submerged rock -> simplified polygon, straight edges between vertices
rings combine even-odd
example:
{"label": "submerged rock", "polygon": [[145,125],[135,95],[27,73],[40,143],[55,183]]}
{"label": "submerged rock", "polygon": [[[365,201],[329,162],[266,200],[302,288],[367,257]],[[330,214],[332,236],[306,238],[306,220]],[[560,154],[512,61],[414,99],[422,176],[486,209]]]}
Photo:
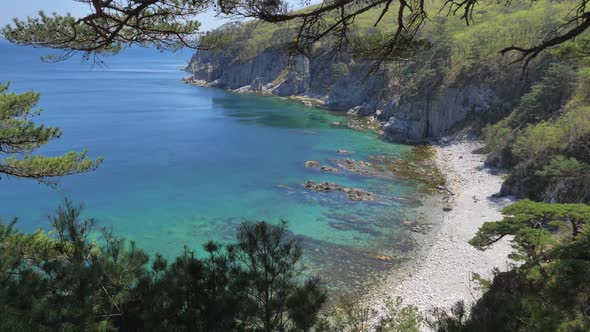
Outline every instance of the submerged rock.
{"label": "submerged rock", "polygon": [[392,174],[384,174],[371,163],[366,161],[361,160],[359,161],[347,158],[343,160],[335,159],[331,160],[335,165],[349,172],[367,176],[389,176]]}
{"label": "submerged rock", "polygon": [[333,167],[326,165],[322,165],[320,168],[321,171],[328,172],[332,172],[336,173],[340,171],[339,170]]}
{"label": "submerged rock", "polygon": [[315,160],[309,160],[304,163],[304,166],[307,167],[314,168],[319,167],[320,163],[319,161]]}
{"label": "submerged rock", "polygon": [[337,191],[344,190],[342,189],[345,188],[338,184],[329,182],[325,182],[317,183],[313,181],[307,181],[307,182],[303,184],[305,188],[311,190],[321,192],[333,191]]}
{"label": "submerged rock", "polygon": [[304,163],[304,167],[319,169],[320,171],[327,172],[331,172],[336,173],[340,172],[340,170],[331,166],[327,165],[320,165],[320,162],[316,160],[309,160]]}
{"label": "submerged rock", "polygon": [[408,220],[401,220],[400,223],[403,226],[411,226],[415,224],[416,223]]}
{"label": "submerged rock", "polygon": [[394,257],[389,256],[385,255],[377,255],[373,257],[375,258],[375,259],[383,261],[388,262],[394,261]]}
{"label": "submerged rock", "polygon": [[413,232],[417,233],[421,233],[423,234],[427,232],[431,227],[431,225],[427,225],[419,224],[418,222],[414,221],[405,220],[401,220],[399,225]]}
{"label": "submerged rock", "polygon": [[365,190],[356,188],[345,187],[335,183],[327,182],[323,182],[319,183],[312,181],[308,181],[302,185],[309,190],[320,192],[341,191],[345,193],[350,200],[355,201],[372,201],[376,200],[376,195]]}
{"label": "submerged rock", "polygon": [[345,188],[341,191],[344,191],[348,196],[348,198],[354,201],[374,201],[375,199],[375,195],[367,191],[361,189],[353,188]]}
{"label": "submerged rock", "polygon": [[354,231],[359,233],[366,234],[372,236],[378,236],[383,235],[378,231],[371,228],[372,227],[355,225],[347,223],[332,222],[328,222],[328,225],[333,228],[337,230],[344,231]]}
{"label": "submerged rock", "polygon": [[417,225],[413,227],[410,229],[414,232],[418,233],[422,233],[426,231],[426,228],[425,227],[420,225]]}

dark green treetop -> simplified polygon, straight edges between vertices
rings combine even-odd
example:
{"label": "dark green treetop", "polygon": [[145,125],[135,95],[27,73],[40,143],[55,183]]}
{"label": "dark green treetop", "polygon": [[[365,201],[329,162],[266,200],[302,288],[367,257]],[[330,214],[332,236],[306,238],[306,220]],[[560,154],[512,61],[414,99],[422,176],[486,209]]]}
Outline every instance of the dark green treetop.
{"label": "dark green treetop", "polygon": [[538,246],[552,246],[559,243],[574,241],[584,227],[590,220],[590,206],[583,204],[558,204],[535,202],[525,199],[505,208],[502,212],[505,216],[502,220],[495,222],[485,222],[470,243],[477,248],[484,250],[488,248],[493,244],[508,235],[514,236],[513,243],[517,248],[534,250],[528,253],[535,252],[542,248]]}
{"label": "dark green treetop", "polygon": [[[485,250],[505,236],[511,236],[514,250],[512,257],[519,262],[506,272],[496,272],[493,282],[484,281],[487,291],[471,310],[469,314],[465,311],[437,312],[432,325],[437,331],[586,331],[590,328],[590,317],[588,309],[590,304],[590,287],[588,283],[590,276],[590,229],[587,225],[590,220],[590,206],[583,204],[555,204],[534,202],[525,199],[506,208],[502,211],[505,216],[501,221],[485,223],[470,242],[474,247]],[[459,303],[456,309],[463,306]]]}
{"label": "dark green treetop", "polygon": [[161,255],[150,256],[133,243],[114,236],[110,230],[103,230],[101,238],[96,230],[95,220],[82,217],[82,209],[67,200],[49,219],[52,229],[50,233],[40,231],[30,234],[21,233],[14,226],[14,222],[5,225],[0,222],[0,331],[112,331],[308,331],[314,326],[319,312],[326,300],[326,293],[317,278],[302,275],[300,242],[288,232],[284,223],[273,225],[263,222],[241,224],[235,243],[225,246],[211,241],[205,245],[206,257],[197,257],[194,251],[187,248],[170,262]]}

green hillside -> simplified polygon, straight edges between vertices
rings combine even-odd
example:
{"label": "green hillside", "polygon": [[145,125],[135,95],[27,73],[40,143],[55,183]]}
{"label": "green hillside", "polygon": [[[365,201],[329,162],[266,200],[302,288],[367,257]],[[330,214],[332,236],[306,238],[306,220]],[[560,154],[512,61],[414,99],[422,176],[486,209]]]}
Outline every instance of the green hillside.
{"label": "green hillside", "polygon": [[[446,38],[452,43],[454,60],[459,61],[469,58],[475,54],[496,57],[502,48],[512,45],[531,45],[539,40],[541,32],[564,22],[560,19],[565,17],[570,7],[569,3],[556,3],[552,1],[540,1],[530,5],[522,4],[509,6],[485,4],[478,6],[474,14],[474,21],[467,27],[465,21],[453,16],[446,17],[446,11],[438,11],[442,6],[441,1],[428,5],[434,9],[429,11],[436,14],[429,18],[418,37],[430,40],[434,38]],[[269,47],[278,47],[292,39],[296,32],[297,22],[276,24],[265,22],[252,21],[245,23],[231,24],[207,33],[199,42],[207,48],[222,48],[237,61],[247,61]],[[354,22],[353,37],[365,37],[377,34],[387,34],[394,26],[395,10],[390,10],[376,27],[374,26],[381,14],[381,8],[375,8],[356,17]],[[318,42],[319,49],[330,44],[329,39]]]}

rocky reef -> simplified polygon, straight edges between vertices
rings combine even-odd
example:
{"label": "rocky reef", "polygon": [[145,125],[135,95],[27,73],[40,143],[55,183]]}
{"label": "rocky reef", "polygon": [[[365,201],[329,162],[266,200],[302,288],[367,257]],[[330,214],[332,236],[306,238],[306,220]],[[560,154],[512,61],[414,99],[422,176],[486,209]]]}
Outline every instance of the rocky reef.
{"label": "rocky reef", "polygon": [[320,161],[313,160],[309,160],[311,161],[306,161],[304,164],[305,167],[310,168],[317,169],[323,172],[331,172],[336,173],[340,172],[339,169],[333,167],[328,165],[322,165],[318,162]]}
{"label": "rocky reef", "polygon": [[345,187],[335,183],[327,182],[323,182],[319,183],[312,181],[308,181],[302,185],[306,188],[306,189],[319,192],[330,192],[339,191],[344,192],[349,199],[353,201],[375,201],[378,197],[374,194],[362,189],[356,188]]}

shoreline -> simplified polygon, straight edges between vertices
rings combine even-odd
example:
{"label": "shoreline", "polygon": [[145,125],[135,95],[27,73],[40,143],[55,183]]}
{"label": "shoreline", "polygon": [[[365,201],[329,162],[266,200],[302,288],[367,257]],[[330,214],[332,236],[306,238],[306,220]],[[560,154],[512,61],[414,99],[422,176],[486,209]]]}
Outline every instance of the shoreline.
{"label": "shoreline", "polygon": [[272,96],[286,100],[290,100],[298,102],[306,106],[329,110],[326,106],[325,98],[315,97],[307,95],[300,95],[280,96],[272,93],[272,89],[263,88],[262,90],[256,91],[250,90],[250,86],[246,86],[239,88],[235,89],[219,88],[215,86],[210,82],[203,80],[199,80],[195,79],[191,76],[181,78],[181,81],[187,84],[196,86],[200,87],[217,88],[226,91],[239,94],[248,94],[264,96]]}
{"label": "shoreline", "polygon": [[[446,178],[446,186],[440,193],[424,198],[422,205],[416,210],[418,218],[433,228],[425,234],[417,233],[415,239],[418,247],[412,258],[404,261],[397,267],[381,276],[370,288],[362,302],[375,310],[375,320],[382,316],[384,300],[399,297],[403,300],[403,306],[410,305],[417,307],[423,316],[428,316],[431,309],[438,308],[448,310],[458,301],[464,301],[467,309],[483,295],[482,291],[472,279],[474,272],[485,279],[491,279],[495,268],[505,272],[512,261],[507,257],[512,251],[509,240],[505,238],[483,253],[467,243],[484,222],[502,219],[501,209],[515,201],[508,197],[494,197],[500,190],[503,181],[502,175],[484,166],[484,155],[473,153],[482,146],[480,142],[462,137],[456,137],[442,143],[432,144],[436,151],[434,162],[436,166]],[[324,109],[323,100],[307,96],[296,96],[284,97],[276,96],[284,99],[293,100],[308,106]],[[241,88],[233,90],[223,89],[238,94],[249,93],[263,95],[274,95],[266,91],[251,91]],[[184,78],[185,83],[198,86],[211,87],[211,83],[192,79]],[[472,197],[478,198],[477,204]]]}
{"label": "shoreline", "polygon": [[[413,305],[426,317],[433,308],[449,309],[458,301],[464,300],[468,309],[483,293],[471,279],[474,272],[486,279],[493,278],[493,268],[506,271],[511,261],[507,256],[512,250],[509,239],[504,239],[485,251],[479,251],[467,243],[484,222],[500,220],[502,208],[514,202],[512,198],[503,197],[499,198],[492,196],[500,191],[502,176],[483,165],[484,155],[473,153],[482,146],[479,142],[465,139],[454,139],[446,143],[433,144],[436,150],[435,163],[446,178],[446,188],[450,191],[450,195],[435,195],[425,200],[424,204],[420,209],[433,227],[429,233],[416,239],[420,248],[415,257],[387,275],[369,295],[367,301],[377,312],[377,318],[381,316],[384,299],[400,297],[403,301],[403,305]],[[443,207],[452,207],[451,211],[443,211]],[[475,203],[473,196],[480,200]]]}

